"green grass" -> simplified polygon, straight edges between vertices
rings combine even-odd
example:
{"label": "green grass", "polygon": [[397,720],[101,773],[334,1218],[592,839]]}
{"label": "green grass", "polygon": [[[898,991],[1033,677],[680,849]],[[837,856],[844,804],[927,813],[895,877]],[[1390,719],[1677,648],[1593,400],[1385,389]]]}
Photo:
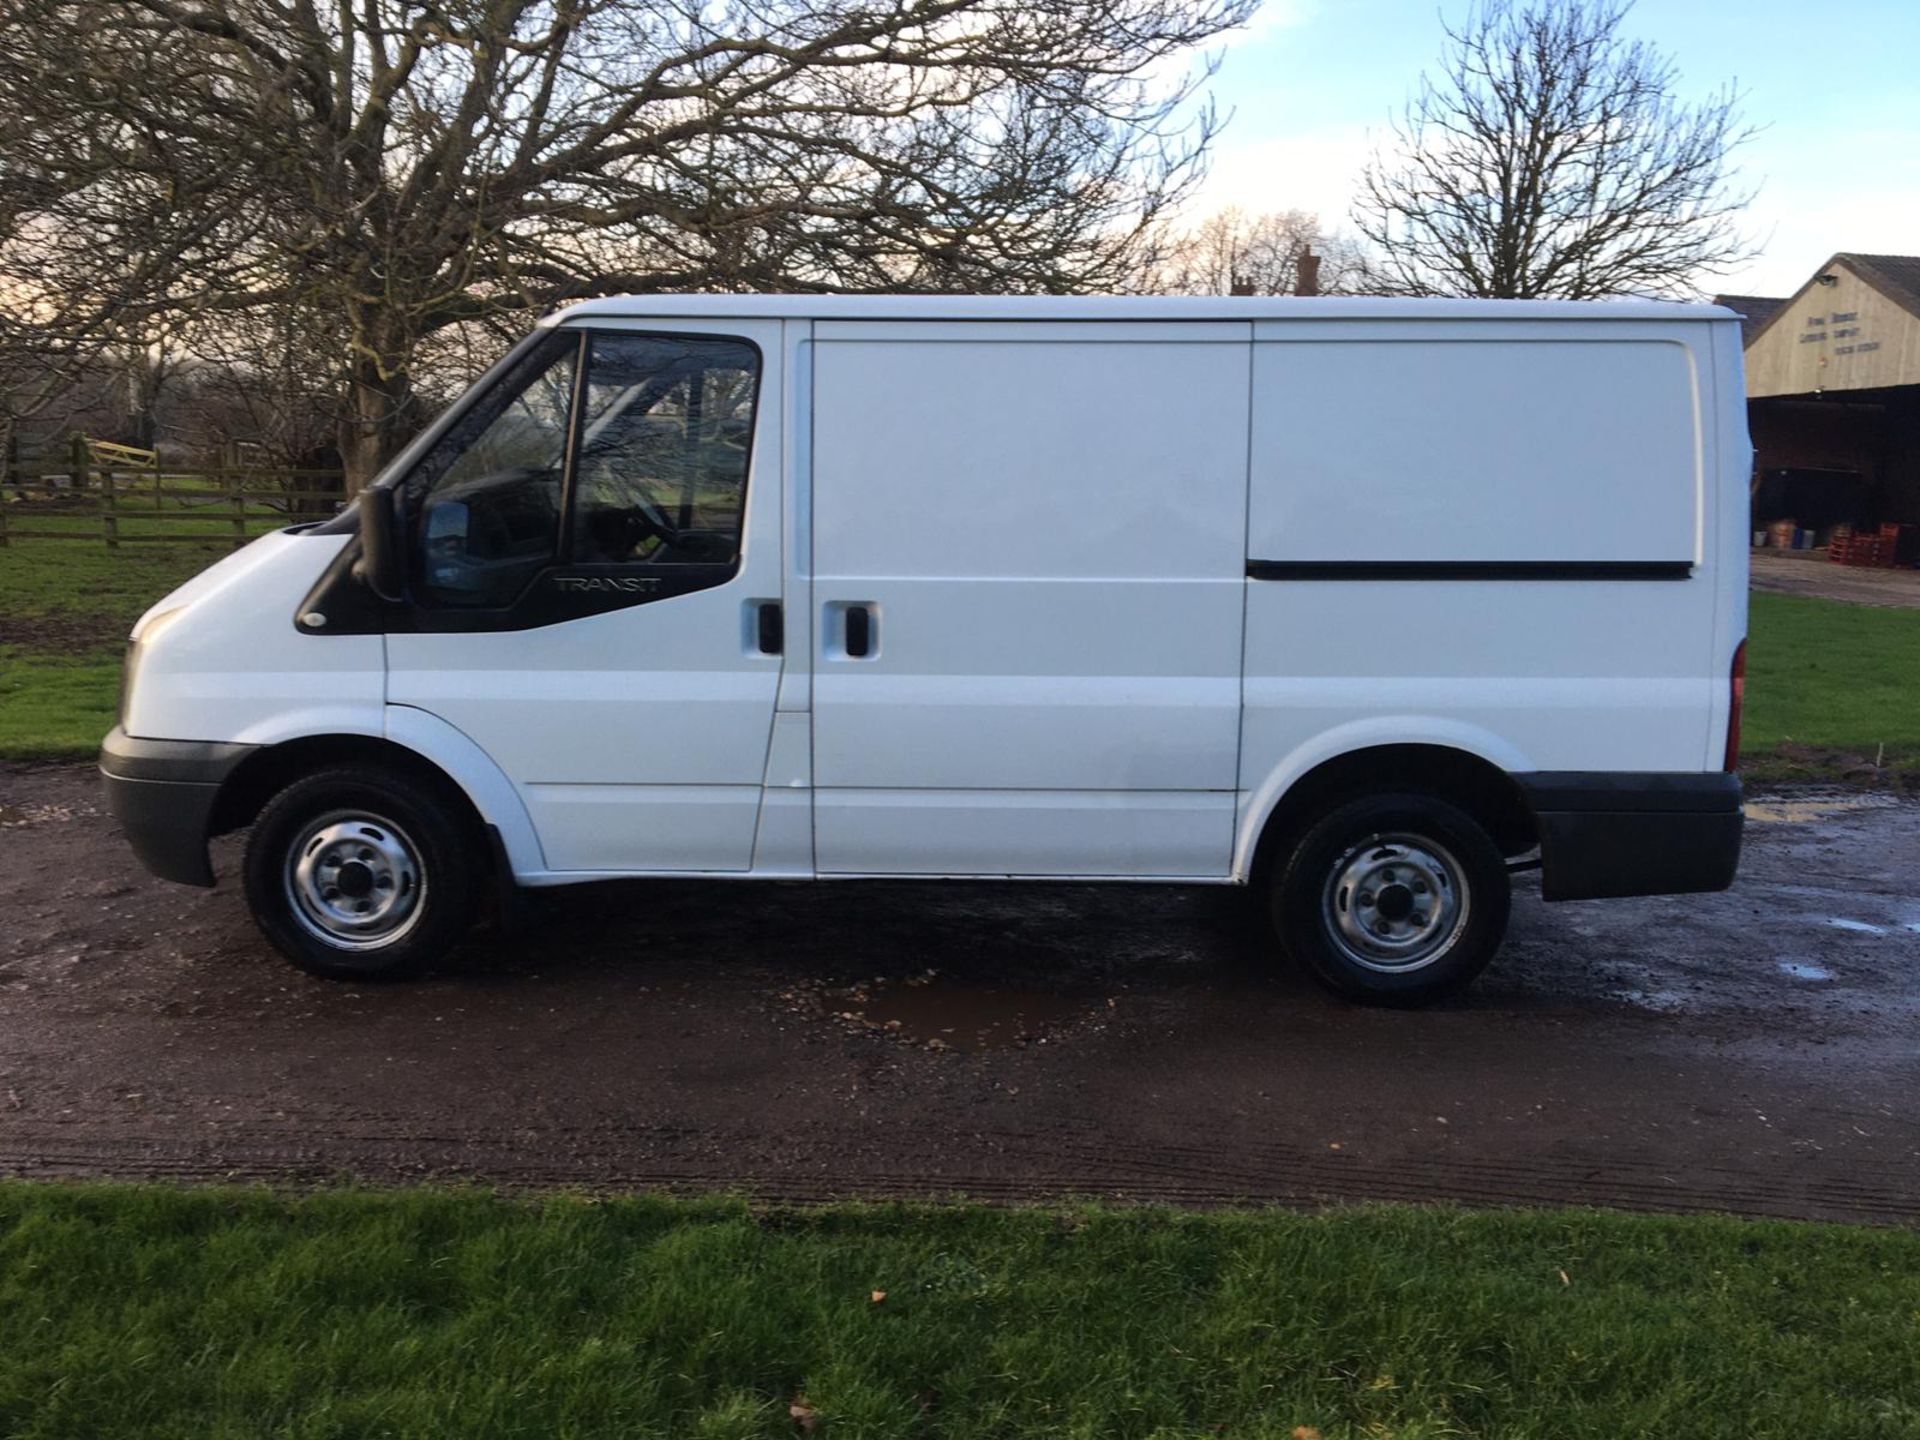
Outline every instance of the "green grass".
{"label": "green grass", "polygon": [[0,549],[0,760],[90,757],[114,721],[125,638],[137,616],[168,591],[229,551],[224,545],[126,546],[113,551],[98,543],[22,541]]}
{"label": "green grass", "polygon": [[120,682],[120,650],[69,658],[0,645],[0,759],[26,760],[86,757],[94,754],[114,721]]}
{"label": "green grass", "polygon": [[505,1200],[474,1191],[324,1192],[309,1194],[0,1184],[0,1432],[12,1436],[799,1436],[795,1405],[821,1436],[1291,1436],[1298,1425],[1335,1437],[1718,1437],[1920,1437],[1920,1233],[1729,1219],[1395,1208],[1195,1214],[914,1207],[754,1212],[736,1202]]}
{"label": "green grass", "polygon": [[1920,784],[1920,610],[1871,607],[1775,593],[1751,595],[1747,695],[1743,729],[1743,769],[1756,778],[1885,778]]}
{"label": "green grass", "polygon": [[167,591],[229,552],[229,544],[131,545],[112,550],[97,541],[22,541],[0,549],[0,618],[13,622],[25,617],[95,617],[109,622],[122,638],[135,619]]}

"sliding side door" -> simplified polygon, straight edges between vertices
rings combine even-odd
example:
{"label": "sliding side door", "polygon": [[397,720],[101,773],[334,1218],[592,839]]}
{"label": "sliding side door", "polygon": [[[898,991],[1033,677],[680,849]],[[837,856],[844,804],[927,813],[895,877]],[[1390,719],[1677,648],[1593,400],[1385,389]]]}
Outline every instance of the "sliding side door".
{"label": "sliding side door", "polygon": [[1235,800],[1244,576],[1250,327],[1227,324],[844,323],[816,325],[813,476],[815,842],[821,873],[1223,877],[1229,869]]}

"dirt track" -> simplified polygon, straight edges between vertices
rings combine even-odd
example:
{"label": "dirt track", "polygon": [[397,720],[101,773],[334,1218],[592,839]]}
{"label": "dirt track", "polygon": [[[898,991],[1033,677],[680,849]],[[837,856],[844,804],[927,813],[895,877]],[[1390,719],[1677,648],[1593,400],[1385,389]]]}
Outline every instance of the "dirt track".
{"label": "dirt track", "polygon": [[[1099,1196],[1184,1202],[1377,1198],[1572,1202],[1911,1222],[1920,1212],[1920,805],[1906,802],[1753,825],[1742,883],[1729,895],[1545,907],[1521,888],[1509,949],[1471,997],[1451,1009],[1403,1014],[1347,1008],[1264,961],[1237,892],[1080,886],[737,886],[652,882],[550,893],[518,939],[481,938],[447,972],[407,985],[346,988],[304,978],[271,956],[253,932],[231,881],[208,893],[148,881],[101,812],[87,767],[0,768],[0,1174],[292,1179],[469,1176],[515,1185],[728,1187],[793,1199],[845,1195]],[[215,852],[223,875],[236,863],[231,839]]]}
{"label": "dirt track", "polygon": [[1845,566],[1831,563],[1825,551],[1785,551],[1762,549],[1751,552],[1751,581],[1753,589],[1893,608],[1920,608],[1920,571]]}

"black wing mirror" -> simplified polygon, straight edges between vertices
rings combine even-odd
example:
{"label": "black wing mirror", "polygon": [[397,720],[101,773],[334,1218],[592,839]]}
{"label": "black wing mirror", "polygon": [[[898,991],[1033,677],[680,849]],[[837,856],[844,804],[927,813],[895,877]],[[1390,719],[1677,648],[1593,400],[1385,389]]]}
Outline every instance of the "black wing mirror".
{"label": "black wing mirror", "polygon": [[358,498],[361,555],[355,566],[356,574],[378,598],[397,603],[404,597],[406,571],[400,514],[401,493],[398,487],[377,487],[363,490]]}

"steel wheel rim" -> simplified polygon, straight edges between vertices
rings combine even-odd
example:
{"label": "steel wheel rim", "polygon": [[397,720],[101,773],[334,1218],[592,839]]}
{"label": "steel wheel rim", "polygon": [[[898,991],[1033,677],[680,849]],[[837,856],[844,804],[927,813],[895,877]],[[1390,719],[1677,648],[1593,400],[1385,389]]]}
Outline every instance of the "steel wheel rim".
{"label": "steel wheel rim", "polygon": [[1460,862],[1443,846],[1426,836],[1392,833],[1371,836],[1349,848],[1332,866],[1322,899],[1322,921],[1329,939],[1348,960],[1372,972],[1402,975],[1437,963],[1457,942],[1470,916],[1471,898]]}
{"label": "steel wheel rim", "polygon": [[424,907],[428,879],[416,845],[401,827],[371,812],[332,812],[305,825],[288,849],[285,870],[285,890],[293,916],[308,933],[334,949],[370,952],[399,942],[415,927]]}

